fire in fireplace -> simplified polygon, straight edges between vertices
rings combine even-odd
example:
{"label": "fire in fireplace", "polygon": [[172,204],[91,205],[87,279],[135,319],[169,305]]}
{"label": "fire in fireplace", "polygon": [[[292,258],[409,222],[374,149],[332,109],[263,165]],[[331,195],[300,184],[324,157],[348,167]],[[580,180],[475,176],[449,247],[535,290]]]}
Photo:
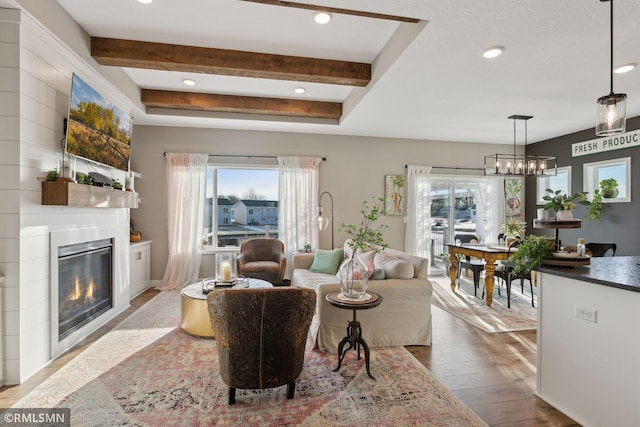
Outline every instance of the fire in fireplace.
{"label": "fire in fireplace", "polygon": [[108,310],[112,307],[112,258],[113,244],[111,238],[59,247],[58,254],[58,297],[59,301],[58,310],[58,336],[60,340]]}

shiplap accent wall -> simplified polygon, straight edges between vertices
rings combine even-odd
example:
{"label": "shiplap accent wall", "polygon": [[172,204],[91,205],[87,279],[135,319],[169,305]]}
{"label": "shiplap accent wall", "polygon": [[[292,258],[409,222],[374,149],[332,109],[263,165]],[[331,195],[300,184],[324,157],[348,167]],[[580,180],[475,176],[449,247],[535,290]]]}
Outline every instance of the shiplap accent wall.
{"label": "shiplap accent wall", "polygon": [[[20,181],[19,166],[20,162],[19,141],[19,127],[20,115],[19,92],[20,83],[19,74],[19,30],[20,12],[13,10],[0,10],[0,130],[0,185],[0,273],[6,276],[1,284],[3,296],[2,316],[0,320],[3,333],[3,361],[17,358],[15,328],[18,321],[17,308],[6,301],[19,302],[17,289],[15,284],[19,278],[19,212],[20,200],[19,193]],[[3,362],[2,382],[7,383],[7,372],[16,368]]]}
{"label": "shiplap accent wall", "polygon": [[[62,157],[63,121],[68,112],[72,73],[76,72],[95,89],[125,110],[131,109],[130,102],[89,65],[27,13],[10,9],[0,9],[0,129],[0,201],[0,274],[6,275],[3,287],[4,299],[2,310],[4,347],[3,368],[5,384],[17,384],[30,376],[50,361],[50,255],[49,244],[51,230],[77,229],[96,227],[114,227],[117,231],[114,285],[116,306],[109,318],[128,307],[129,266],[128,255],[129,209],[113,209],[71,208],[41,205],[41,185],[37,178],[54,168]],[[86,173],[94,170],[124,181],[125,173],[78,161],[78,170]]]}

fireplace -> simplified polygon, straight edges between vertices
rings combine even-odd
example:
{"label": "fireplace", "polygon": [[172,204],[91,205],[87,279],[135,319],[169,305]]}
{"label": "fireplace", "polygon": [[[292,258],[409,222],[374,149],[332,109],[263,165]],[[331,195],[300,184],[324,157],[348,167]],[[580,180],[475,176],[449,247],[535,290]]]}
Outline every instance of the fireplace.
{"label": "fireplace", "polygon": [[98,227],[60,229],[50,231],[50,357],[54,358],[66,351],[119,314],[129,306],[128,266],[129,250],[129,224],[125,227],[114,227],[106,224]]}
{"label": "fireplace", "polygon": [[113,307],[113,285],[112,274],[113,244],[111,239],[103,239],[58,247],[58,341],[62,340],[70,334],[86,325],[94,319]]}

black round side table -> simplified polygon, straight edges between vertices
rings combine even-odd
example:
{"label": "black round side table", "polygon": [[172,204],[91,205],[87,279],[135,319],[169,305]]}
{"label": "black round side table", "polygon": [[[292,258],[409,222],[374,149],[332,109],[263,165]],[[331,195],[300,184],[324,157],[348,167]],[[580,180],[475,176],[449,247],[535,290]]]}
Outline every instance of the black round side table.
{"label": "black round side table", "polygon": [[[347,323],[347,334],[340,342],[338,348],[338,365],[333,371],[337,371],[340,369],[344,356],[349,349],[356,349],[358,360],[360,360],[360,346],[364,348],[366,370],[369,377],[375,380],[370,371],[370,351],[368,346],[362,335],[362,327],[356,316],[357,310],[370,309],[379,306],[383,300],[382,296],[374,292],[367,292],[370,298],[359,300],[343,298],[340,297],[341,292],[334,292],[326,295],[326,299],[332,306],[343,309],[349,309],[353,311],[353,319]],[[349,344],[347,348],[343,351],[344,345]]]}

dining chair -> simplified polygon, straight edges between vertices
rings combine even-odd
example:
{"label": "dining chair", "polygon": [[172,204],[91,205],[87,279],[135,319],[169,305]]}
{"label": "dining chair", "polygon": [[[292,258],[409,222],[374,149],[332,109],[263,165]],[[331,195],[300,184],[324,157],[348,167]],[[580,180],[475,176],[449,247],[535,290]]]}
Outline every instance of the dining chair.
{"label": "dining chair", "polygon": [[[458,279],[460,279],[462,269],[471,270],[473,274],[474,294],[477,298],[477,289],[479,288],[480,276],[481,273],[484,269],[485,261],[481,259],[472,259],[468,255],[463,259],[458,259],[458,269],[457,271]],[[458,234],[454,236],[456,244],[461,243],[478,243],[478,239],[477,236],[470,234]],[[458,287],[460,287],[460,282],[458,282]]]}
{"label": "dining chair", "polygon": [[602,243],[590,242],[585,244],[585,247],[587,251],[591,252],[591,256],[596,257],[614,256],[617,249],[617,243]]}
{"label": "dining chair", "polygon": [[[524,280],[528,280],[530,284],[531,298],[532,307],[535,307],[533,289],[533,283],[531,273],[531,271],[529,270],[515,274],[514,271],[514,264],[510,261],[507,260],[501,264],[500,268],[495,270],[494,277],[498,277],[505,282],[507,293],[507,305],[509,309],[510,307],[511,285],[514,280],[520,280],[521,290],[524,294]],[[508,252],[510,253],[520,244],[521,240],[515,240],[509,245]],[[483,291],[483,298],[484,296],[484,289]]]}

